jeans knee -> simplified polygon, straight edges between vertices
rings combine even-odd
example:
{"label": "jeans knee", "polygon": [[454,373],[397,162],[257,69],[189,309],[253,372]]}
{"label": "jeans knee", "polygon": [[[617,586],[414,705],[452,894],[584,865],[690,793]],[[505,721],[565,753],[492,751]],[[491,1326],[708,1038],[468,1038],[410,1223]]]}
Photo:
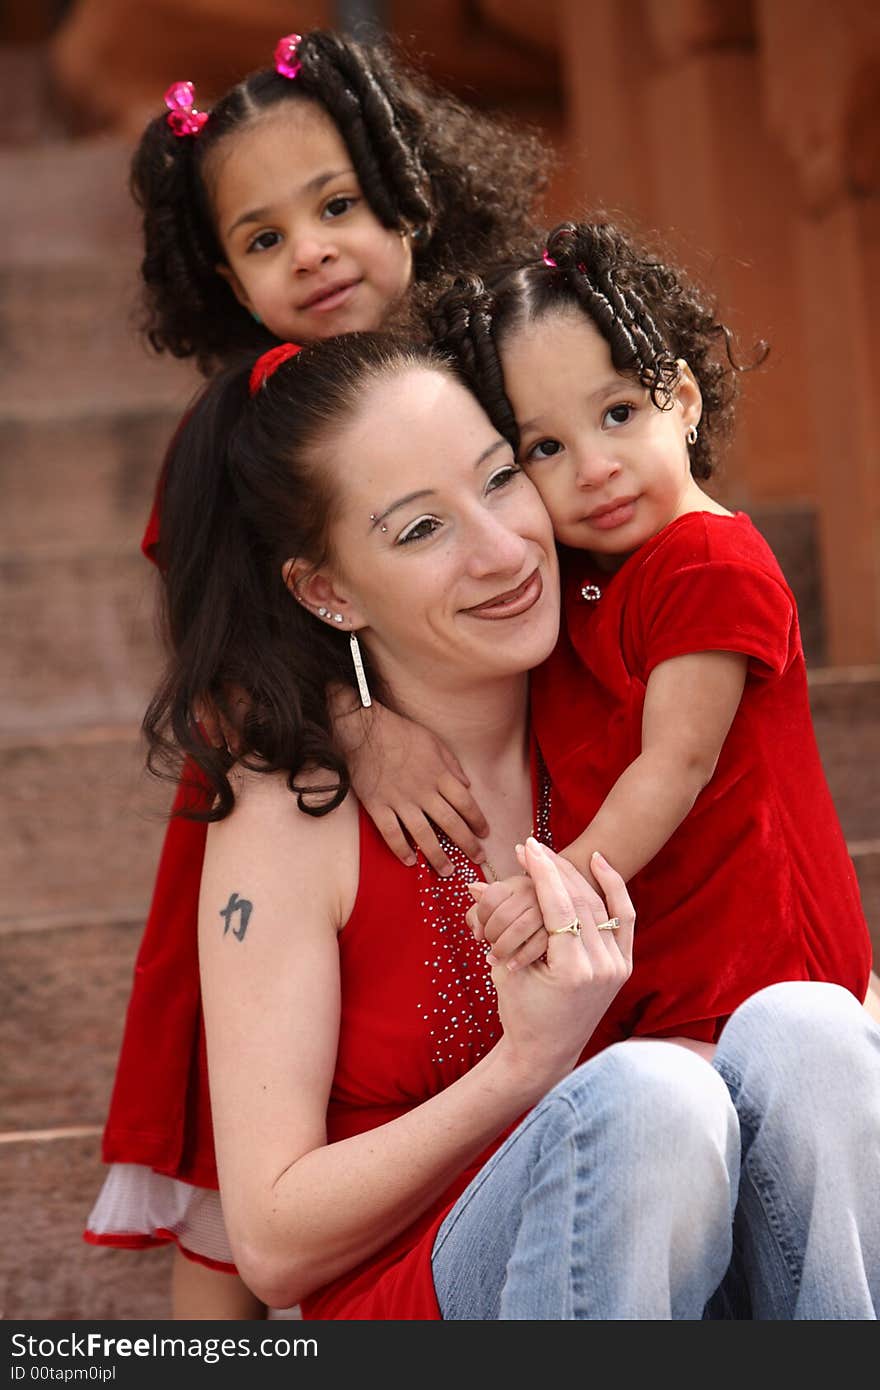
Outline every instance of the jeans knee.
{"label": "jeans knee", "polygon": [[690,1186],[704,1161],[714,1175],[734,1166],[740,1148],[737,1117],[725,1082],[703,1058],[680,1046],[657,1040],[639,1039],[613,1045],[573,1073],[551,1094],[570,1111],[570,1125],[583,1128],[602,1126],[604,1134],[614,1134],[623,1154],[637,1168],[647,1159],[654,1176],[664,1172],[668,1181]]}
{"label": "jeans knee", "polygon": [[827,1094],[840,1087],[843,1094],[859,1086],[861,1077],[875,1076],[880,1062],[880,1031],[850,992],[840,986],[822,982],[791,981],[772,985],[751,996],[733,1013],[723,1032],[717,1055],[723,1072],[731,1062],[735,1071],[742,1076],[750,1062],[783,1082],[788,1090]]}

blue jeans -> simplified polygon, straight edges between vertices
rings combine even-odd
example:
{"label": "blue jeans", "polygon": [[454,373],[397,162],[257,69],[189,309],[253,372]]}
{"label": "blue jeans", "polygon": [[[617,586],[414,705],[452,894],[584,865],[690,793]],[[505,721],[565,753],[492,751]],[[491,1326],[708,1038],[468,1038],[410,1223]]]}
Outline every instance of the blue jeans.
{"label": "blue jeans", "polygon": [[746,1001],[727,1022],[712,1066],[683,1048],[653,1040],[633,1040],[610,1047],[562,1081],[535,1107],[464,1192],[437,1233],[432,1270],[441,1311],[449,1320],[792,1319],[874,1319],[880,1302],[880,1031],[846,990],[830,985],[798,982],[771,986]]}

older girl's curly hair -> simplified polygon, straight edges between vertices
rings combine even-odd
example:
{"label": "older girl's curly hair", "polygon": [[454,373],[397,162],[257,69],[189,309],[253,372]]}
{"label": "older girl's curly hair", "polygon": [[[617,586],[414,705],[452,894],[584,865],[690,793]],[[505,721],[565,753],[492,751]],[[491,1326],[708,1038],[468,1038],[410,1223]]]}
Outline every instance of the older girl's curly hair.
{"label": "older girl's curly hair", "polygon": [[324,108],[344,139],[366,199],[384,227],[413,232],[414,279],[425,280],[459,271],[467,273],[505,258],[522,257],[536,235],[530,221],[535,199],[545,186],[551,155],[535,135],[476,112],[420,77],[383,45],[364,45],[331,32],[313,31],[302,38],[296,51],[301,70],[293,81],[268,68],[249,75],[218,102],[197,139],[174,136],[164,113],[149,123],[132,161],[131,190],[142,211],[145,252],[141,266],[145,290],[145,330],[154,349],[194,358],[205,373],[242,351],[261,351],[275,341],[238,302],[215,268],[223,259],[203,175],[206,158],[220,140],[249,125],[277,103],[307,101]]}
{"label": "older girl's curly hair", "polygon": [[734,360],[732,331],[718,319],[705,294],[677,267],[645,254],[630,236],[611,222],[584,224],[568,222],[553,229],[542,257],[496,275],[488,284],[475,276],[463,277],[435,303],[429,314],[434,338],[455,355],[497,428],[517,448],[518,438],[513,408],[506,394],[498,348],[506,336],[525,323],[571,307],[585,314],[607,341],[615,370],[639,381],[659,409],[669,409],[680,372],[679,361],[684,358],[699,384],[703,405],[698,439],[690,447],[691,472],[697,480],[710,477],[715,468],[718,440],[730,430],[738,375],[763,361],[769,349],[761,342],[751,362],[743,365]]}

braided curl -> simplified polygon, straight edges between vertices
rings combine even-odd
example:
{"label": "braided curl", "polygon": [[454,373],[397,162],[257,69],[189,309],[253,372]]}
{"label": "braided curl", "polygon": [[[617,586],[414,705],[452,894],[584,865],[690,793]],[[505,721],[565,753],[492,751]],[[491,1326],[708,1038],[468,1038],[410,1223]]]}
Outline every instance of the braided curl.
{"label": "braided curl", "polygon": [[310,101],[325,110],[346,144],[365,198],[384,227],[413,231],[414,276],[421,281],[458,270],[468,272],[507,255],[521,258],[535,235],[530,223],[534,201],[544,186],[550,159],[537,138],[469,109],[416,74],[388,48],[364,45],[330,32],[315,31],[303,37],[296,53],[302,69],[293,81],[268,68],[250,75],[218,101],[198,138],[179,138],[169,130],[165,112],[149,123],[133,159],[130,189],[143,214],[144,327],[153,349],[195,359],[205,374],[240,353],[264,351],[275,340],[238,302],[215,268],[224,261],[205,180],[206,162],[219,141],[247,127],[272,107],[283,102]]}
{"label": "braided curl", "polygon": [[647,255],[627,233],[612,223],[580,224],[569,222],[556,227],[548,237],[545,256],[494,276],[490,290],[462,282],[446,293],[432,311],[438,339],[458,358],[495,426],[507,435],[503,422],[514,413],[504,390],[498,347],[510,332],[553,311],[573,307],[582,311],[607,341],[615,370],[640,382],[658,409],[669,409],[680,374],[679,360],[686,360],[703,394],[699,439],[690,448],[691,472],[696,479],[707,479],[714,471],[719,440],[730,430],[739,373],[762,363],[769,350],[763,342],[756,347],[753,361],[744,365],[734,360],[732,332],[720,321],[702,291],[673,265]]}

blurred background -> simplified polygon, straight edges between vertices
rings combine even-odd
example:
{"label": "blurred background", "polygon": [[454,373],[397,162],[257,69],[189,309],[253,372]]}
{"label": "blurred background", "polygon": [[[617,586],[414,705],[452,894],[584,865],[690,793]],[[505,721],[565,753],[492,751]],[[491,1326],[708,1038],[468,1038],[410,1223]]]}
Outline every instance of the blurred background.
{"label": "blurred background", "polygon": [[159,1318],[167,1315],[168,1251],[130,1253],[88,1248],[79,1235],[101,1181],[100,1142],[132,970],[158,855],[169,792],[141,775],[140,718],[161,663],[154,632],[154,579],[138,548],[165,446],[197,381],[192,367],[151,356],[134,331],[140,229],[126,189],[131,149],[173,79],[193,79],[205,105],[248,71],[268,64],[278,36],[323,25],[367,35],[388,30],[431,76],[472,103],[538,126],[559,154],[544,219],[611,210],[660,235],[712,291],[745,349],[762,337],[772,344],[767,366],[745,379],[737,434],[717,490],[725,503],[747,509],[773,545],[799,601],[821,752],[853,855],[880,961],[880,402],[871,365],[880,306],[880,5],[868,0],[584,0],[96,0],[4,0],[0,10],[0,552],[4,653],[0,682],[0,761],[7,829],[0,846],[4,890],[0,910],[0,1204],[8,1216],[0,1260],[0,1315],[6,1318]]}

